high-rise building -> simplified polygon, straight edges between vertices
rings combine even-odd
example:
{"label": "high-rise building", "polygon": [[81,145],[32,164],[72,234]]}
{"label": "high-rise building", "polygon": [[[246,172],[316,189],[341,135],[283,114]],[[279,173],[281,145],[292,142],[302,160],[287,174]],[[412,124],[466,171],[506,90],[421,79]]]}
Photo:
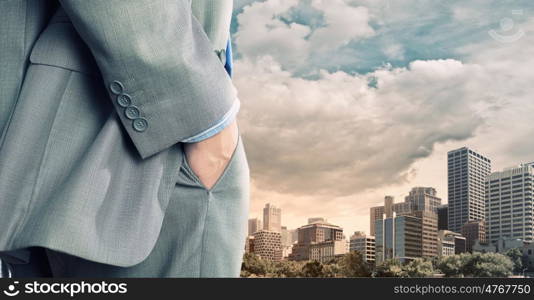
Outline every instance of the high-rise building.
{"label": "high-rise building", "polygon": [[380,220],[376,220],[375,228],[376,232],[375,240],[376,242],[375,251],[376,264],[388,259],[396,258],[403,262],[411,260],[422,256],[422,220],[418,217],[406,215],[402,216],[394,216],[392,218],[388,218]]}
{"label": "high-rise building", "polygon": [[448,206],[449,205],[445,204],[438,207],[438,230],[448,230]]}
{"label": "high-rise building", "polygon": [[491,160],[468,148],[464,147],[459,149],[448,152],[448,224],[449,230],[456,232],[460,232],[463,225],[470,221],[479,220],[483,220],[485,216],[485,177],[491,173]]}
{"label": "high-rise building", "polygon": [[491,173],[486,179],[486,230],[489,243],[494,243],[501,238],[520,239],[526,242],[532,242],[534,237],[534,205],[533,201],[534,183],[534,166],[531,164],[525,164],[517,167],[505,169],[504,171]]}
{"label": "high-rise building", "polygon": [[375,221],[385,218],[392,218],[394,211],[398,215],[402,215],[411,213],[413,211],[411,203],[404,202],[398,203],[394,203],[394,196],[385,196],[384,201],[384,206],[378,206],[370,208],[370,234],[373,235],[375,234]]}
{"label": "high-rise building", "polygon": [[272,231],[281,233],[281,213],[282,215],[281,209],[269,203],[267,203],[264,208],[263,211],[263,229],[268,231]]}
{"label": "high-rise building", "polygon": [[394,211],[396,215],[402,215],[411,214],[414,210],[413,204],[409,202],[401,202],[399,203],[395,203],[393,206],[393,213]]}
{"label": "high-rise building", "polygon": [[373,235],[375,234],[375,224],[376,220],[379,220],[383,218],[384,212],[384,206],[379,206],[375,207],[371,207],[370,210],[370,234]]}
{"label": "high-rise building", "polygon": [[308,224],[311,224],[317,222],[327,222],[327,220],[325,218],[321,217],[311,217],[313,218],[308,218]]}
{"label": "high-rise building", "polygon": [[482,220],[473,220],[475,221],[470,221],[463,225],[461,229],[461,233],[466,239],[466,249],[468,252],[472,252],[472,248],[474,244],[478,241],[482,243],[486,243],[486,231],[485,222]]}
{"label": "high-rise building", "polygon": [[262,230],[262,221],[258,218],[252,218],[248,220],[248,235],[250,236],[254,234],[256,232],[260,230]]}
{"label": "high-rise building", "polygon": [[421,257],[434,257],[438,256],[438,239],[437,218],[437,214],[429,211],[415,210],[412,215],[420,219],[421,221]]}
{"label": "high-rise building", "polygon": [[438,219],[437,210],[441,203],[441,199],[438,197],[435,189],[431,187],[415,187],[410,191],[408,196],[405,197],[405,203],[411,203],[412,212],[396,213],[399,215],[405,214],[406,215],[412,215],[421,219],[422,257],[433,257],[438,256]]}
{"label": "high-rise building", "polygon": [[367,235],[362,232],[355,232],[350,238],[349,252],[356,251],[360,253],[366,262],[374,263],[375,259],[375,237]]}
{"label": "high-rise building", "polygon": [[386,218],[390,218],[393,216],[394,208],[394,197],[392,196],[385,196],[384,201],[384,213]]}
{"label": "high-rise building", "polygon": [[[371,233],[376,233],[376,221],[380,220],[384,217],[387,219],[392,217],[394,213],[397,216],[413,216],[419,218],[421,229],[421,256],[426,257],[434,257],[438,255],[438,251],[437,247],[438,239],[437,235],[438,229],[438,220],[437,209],[441,204],[441,200],[437,195],[435,188],[429,187],[414,187],[405,198],[405,201],[401,203],[394,203],[392,196],[386,196],[384,206],[371,208],[371,222],[375,222],[371,227]],[[380,211],[384,214],[382,216],[378,215]]]}
{"label": "high-rise building", "polygon": [[[435,213],[437,214],[437,210],[441,203],[441,198],[437,197],[437,193],[435,188],[431,187],[414,187],[409,193],[409,195],[405,197],[405,203],[411,203],[412,209],[418,211],[425,211]],[[400,212],[395,212],[398,214]]]}
{"label": "high-rise building", "polygon": [[274,261],[278,261],[282,260],[281,233],[272,231],[261,230],[253,233],[253,253],[261,257],[262,259]]}
{"label": "high-rise building", "polygon": [[338,226],[325,222],[315,222],[298,228],[298,239],[297,243],[293,245],[291,254],[289,255],[289,259],[297,261],[310,260],[310,245],[331,241],[345,241],[342,228]]}
{"label": "high-rise building", "polygon": [[291,244],[295,244],[298,240],[298,229],[292,229],[291,231],[290,229],[291,240]]}
{"label": "high-rise building", "polygon": [[283,251],[283,257],[289,257],[287,256],[291,253],[292,245],[293,245],[292,236],[291,230],[288,230],[286,226],[282,226],[281,229],[281,244]]}
{"label": "high-rise building", "polygon": [[291,230],[288,230],[286,226],[282,226],[281,229],[281,234],[282,238],[281,243],[282,241],[282,246],[290,246],[293,244]]}

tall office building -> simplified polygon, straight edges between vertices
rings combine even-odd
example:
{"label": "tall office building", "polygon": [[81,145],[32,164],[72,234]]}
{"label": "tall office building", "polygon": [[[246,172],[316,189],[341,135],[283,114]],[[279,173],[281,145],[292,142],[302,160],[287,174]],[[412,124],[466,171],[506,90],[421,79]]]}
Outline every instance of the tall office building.
{"label": "tall office building", "polygon": [[468,252],[472,252],[474,243],[475,244],[478,240],[481,244],[486,242],[486,229],[484,220],[473,220],[475,221],[470,221],[463,225],[461,230],[461,234],[466,238],[466,249]]}
{"label": "tall office building", "polygon": [[281,233],[281,209],[269,203],[267,203],[264,208],[263,211],[263,229],[268,231],[272,231]]}
{"label": "tall office building", "polygon": [[384,201],[384,213],[386,218],[390,218],[393,216],[394,208],[394,197],[392,196],[385,196]]}
{"label": "tall office building", "polygon": [[291,252],[292,246],[293,244],[291,230],[288,230],[286,226],[282,226],[281,229],[281,244],[283,251],[283,256],[284,258],[288,256]]}
{"label": "tall office building", "polygon": [[[315,222],[298,228],[298,239],[297,243],[293,245],[291,254],[289,255],[289,259],[297,261],[310,260],[310,255],[311,245],[327,242],[336,241],[345,241],[342,228],[338,226],[324,222]],[[339,247],[337,244],[335,247]]]}
{"label": "tall office building", "polygon": [[422,223],[421,219],[414,216],[405,215],[403,216],[397,216],[394,214],[393,218],[388,218],[380,220],[376,220],[375,253],[376,264],[388,259],[396,258],[403,262],[411,260],[422,256]]}
{"label": "tall office building", "polygon": [[506,169],[500,172],[495,172],[488,176],[486,180],[486,231],[489,243],[494,243],[501,238],[506,239],[520,239],[526,242],[533,242],[534,218],[533,192],[534,180],[534,165],[530,164],[525,164],[517,167]]}
{"label": "tall office building", "polygon": [[281,241],[281,233],[277,232],[264,230],[260,230],[253,234],[253,253],[261,257],[262,259],[274,261],[278,261],[282,260],[283,252]]}
{"label": "tall office building", "polygon": [[349,251],[355,251],[360,253],[365,261],[372,263],[375,261],[375,237],[367,235],[362,232],[355,232],[350,238]]}
{"label": "tall office building", "polygon": [[448,206],[449,205],[445,204],[438,207],[438,230],[448,230]]}
{"label": "tall office building", "polygon": [[491,160],[472,150],[465,147],[448,152],[448,224],[449,230],[456,232],[460,232],[463,225],[470,221],[477,220],[483,220],[485,216],[485,180],[491,171]]}
{"label": "tall office building", "polygon": [[[387,219],[394,217],[392,215],[401,216],[410,216],[417,217],[420,222],[420,236],[421,240],[419,244],[421,247],[421,256],[426,257],[434,257],[438,255],[438,239],[437,235],[438,229],[438,219],[437,210],[441,203],[441,199],[437,197],[437,193],[435,189],[431,187],[414,187],[405,198],[405,201],[401,203],[393,203],[393,197],[386,196],[384,206],[371,208],[371,222],[376,223],[371,225],[371,233],[377,234],[376,224],[378,224],[377,220],[381,220],[384,216]],[[380,211],[384,214],[379,215]]]}
{"label": "tall office building", "polygon": [[405,203],[411,203],[413,210],[422,211],[432,212],[437,214],[437,210],[441,203],[441,198],[437,197],[437,193],[435,188],[429,187],[414,187],[405,198]]}
{"label": "tall office building", "polygon": [[374,236],[375,234],[375,224],[376,220],[379,220],[383,218],[384,212],[384,206],[379,206],[375,207],[371,207],[370,210],[370,234]]}
{"label": "tall office building", "polygon": [[409,213],[413,211],[411,203],[404,202],[398,203],[394,203],[394,196],[385,196],[384,201],[384,205],[382,206],[372,207],[370,210],[370,234],[373,235],[375,234],[375,221],[384,218],[392,218],[394,211],[397,215],[401,215]]}
{"label": "tall office building", "polygon": [[415,187],[410,191],[408,196],[405,197],[405,203],[411,204],[412,212],[396,213],[399,215],[405,214],[406,215],[412,215],[421,219],[422,257],[433,257],[438,256],[438,217],[437,210],[441,203],[441,199],[437,197],[437,193],[435,189],[431,187]]}
{"label": "tall office building", "polygon": [[254,234],[256,232],[260,230],[262,230],[262,221],[258,218],[252,218],[248,220],[248,235],[250,236]]}
{"label": "tall office building", "polygon": [[438,240],[437,217],[437,213],[422,210],[418,210],[413,212],[412,216],[418,217],[421,221],[421,257],[434,257],[438,256]]}

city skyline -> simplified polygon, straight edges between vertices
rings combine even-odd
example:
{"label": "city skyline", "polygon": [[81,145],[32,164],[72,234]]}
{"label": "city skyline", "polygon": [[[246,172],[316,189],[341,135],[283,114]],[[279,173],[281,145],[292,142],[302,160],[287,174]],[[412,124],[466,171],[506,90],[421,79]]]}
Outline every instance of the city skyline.
{"label": "city skyline", "polygon": [[[273,206],[282,211],[280,218],[281,220],[280,226],[284,226],[291,230],[294,230],[309,223],[309,219],[317,218],[332,219],[332,224],[337,224],[347,232],[361,232],[372,235],[369,225],[369,210],[373,207],[384,205],[384,198],[393,197],[393,204],[402,204],[410,195],[415,189],[422,188],[424,189],[429,188],[434,189],[435,195],[441,200],[441,204],[448,204],[448,197],[441,198],[439,193],[435,187],[421,185],[417,186],[413,186],[404,193],[396,197],[386,193],[384,193],[378,203],[375,205],[367,207],[367,211],[364,215],[365,221],[360,223],[367,223],[366,228],[346,228],[339,223],[334,221],[335,217],[329,217],[326,215],[303,216],[303,221],[294,227],[286,225],[288,224],[297,224],[293,221],[288,222],[284,222],[284,216],[288,213],[281,207]],[[508,166],[503,168],[497,169],[492,168],[490,174],[501,173],[509,169],[534,164],[531,160],[528,162],[523,162]],[[250,214],[248,219],[261,219],[261,215],[265,216],[265,207],[262,207],[261,212],[262,213],[257,216]],[[464,146],[457,149],[452,149],[445,152],[447,153],[465,148],[471,149],[471,148]],[[264,205],[273,205],[273,203],[267,203]],[[447,177],[445,174],[444,178],[447,182]],[[447,165],[443,168],[447,169]],[[461,231],[460,229],[455,232]]]}
{"label": "city skyline", "polygon": [[436,188],[439,197],[447,202],[447,151],[467,146],[491,158],[493,169],[497,170],[534,160],[534,128],[530,126],[534,104],[531,100],[534,89],[530,79],[534,68],[534,19],[530,17],[534,2],[522,0],[493,0],[469,2],[455,0],[440,2],[408,0],[401,3],[389,0],[321,1],[309,0],[238,0],[235,5],[232,39],[235,49],[234,80],[242,105],[238,117],[251,171],[251,217],[259,217],[264,203],[271,203],[284,209],[283,225],[296,229],[311,216],[323,216],[350,232],[358,230],[369,232],[368,208],[381,204],[384,195],[392,195],[400,202],[413,186],[430,186]]}

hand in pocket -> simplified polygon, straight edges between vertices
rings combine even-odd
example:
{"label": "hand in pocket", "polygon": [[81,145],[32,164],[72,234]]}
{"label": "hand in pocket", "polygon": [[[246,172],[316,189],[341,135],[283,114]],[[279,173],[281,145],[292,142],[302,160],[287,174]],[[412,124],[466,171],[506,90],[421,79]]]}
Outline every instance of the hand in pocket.
{"label": "hand in pocket", "polygon": [[184,150],[187,161],[191,169],[202,183],[206,189],[210,190],[216,183],[224,171],[231,158],[233,153],[237,147],[238,135],[239,134],[236,120],[235,120],[220,132],[210,138],[194,143],[184,143]]}

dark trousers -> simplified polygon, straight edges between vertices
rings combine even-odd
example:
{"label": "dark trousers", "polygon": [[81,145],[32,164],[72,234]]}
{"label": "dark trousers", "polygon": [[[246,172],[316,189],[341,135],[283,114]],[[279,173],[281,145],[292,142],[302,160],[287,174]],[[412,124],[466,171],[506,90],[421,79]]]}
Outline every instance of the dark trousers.
{"label": "dark trousers", "polygon": [[6,277],[21,278],[40,277],[38,278],[47,277],[53,277],[52,269],[51,264],[53,262],[50,261],[45,248],[39,247],[32,247],[27,249],[30,251],[30,261],[26,264],[22,264],[8,263],[4,260],[2,260],[1,265],[1,277],[6,278]]}

